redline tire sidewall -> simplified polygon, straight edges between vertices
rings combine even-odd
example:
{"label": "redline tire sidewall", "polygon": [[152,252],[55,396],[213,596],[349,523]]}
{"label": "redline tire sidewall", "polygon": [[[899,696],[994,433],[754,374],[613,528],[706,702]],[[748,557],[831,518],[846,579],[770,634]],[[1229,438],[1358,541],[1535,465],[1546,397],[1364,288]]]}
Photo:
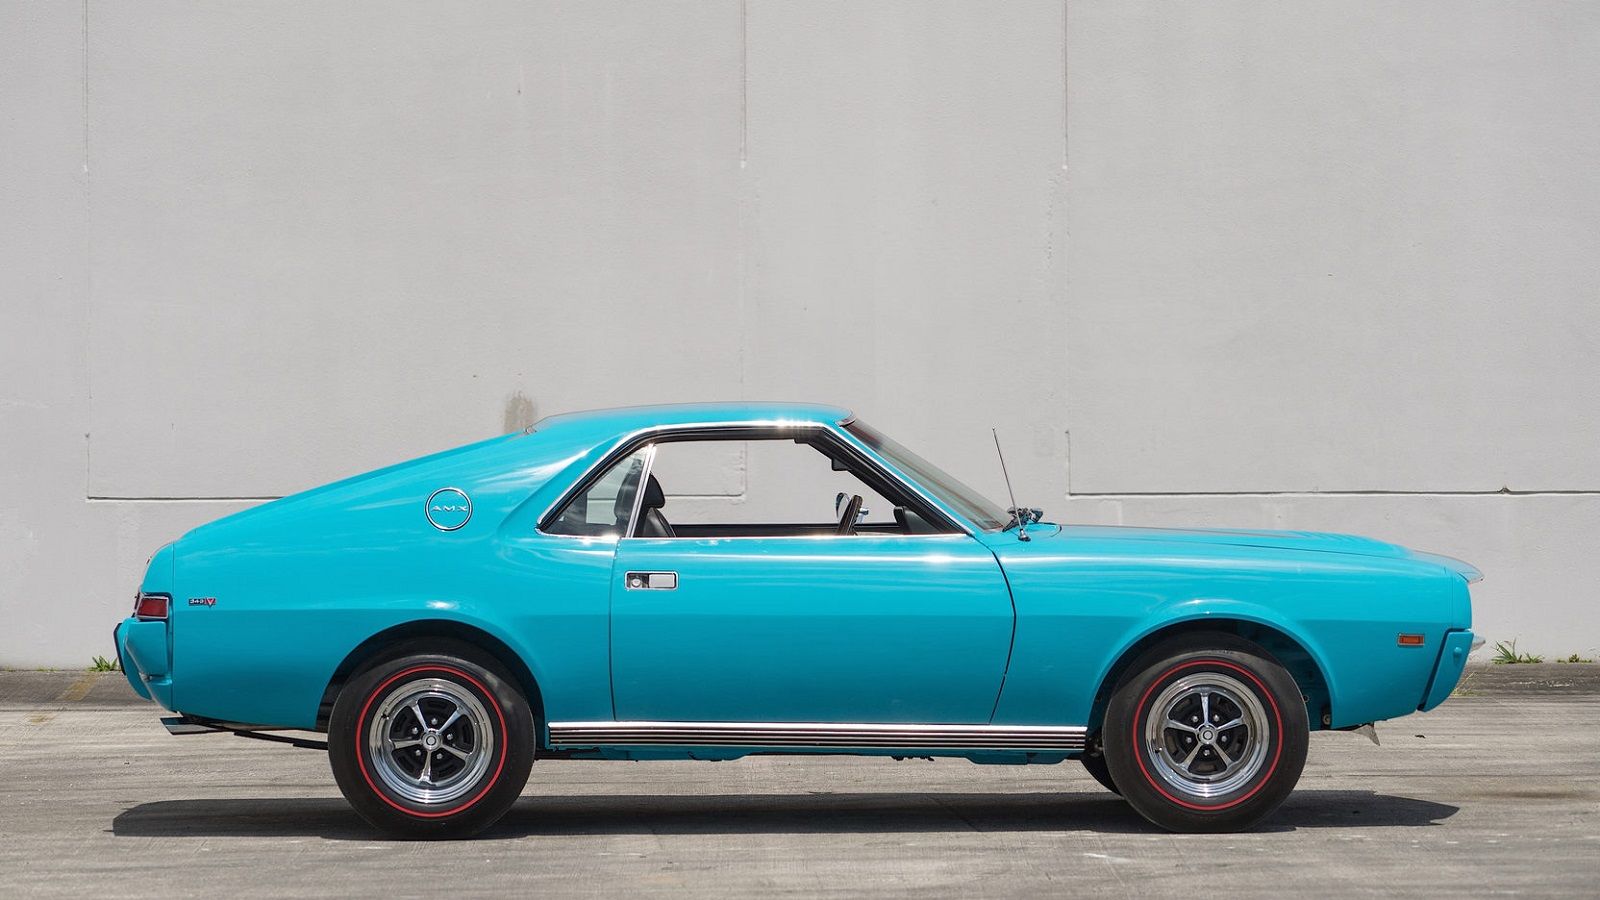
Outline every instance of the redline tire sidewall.
{"label": "redline tire sidewall", "polygon": [[[1205,635],[1157,649],[1130,669],[1134,674],[1119,686],[1108,707],[1105,726],[1105,753],[1110,774],[1129,803],[1154,824],[1177,832],[1233,831],[1248,828],[1275,810],[1294,788],[1303,768],[1308,742],[1306,709],[1293,678],[1260,647],[1233,636]],[[1254,778],[1225,795],[1204,799],[1177,793],[1159,777],[1145,754],[1143,736],[1147,717],[1160,713],[1151,704],[1165,686],[1180,678],[1209,671],[1225,675],[1246,686],[1262,704],[1271,731],[1264,761]]]}
{"label": "redline tire sidewall", "polygon": [[[471,660],[444,654],[418,654],[400,657],[378,665],[352,679],[340,693],[330,719],[329,740],[330,764],[343,794],[360,815],[374,826],[400,837],[465,837],[493,824],[508,810],[525,785],[532,761],[534,728],[528,706],[520,692],[487,666]],[[495,740],[495,755],[478,784],[447,807],[439,808],[413,802],[392,793],[375,774],[366,741],[367,731],[380,699],[397,686],[419,678],[444,679],[474,694],[489,712],[489,724]]]}
{"label": "redline tire sidewall", "polygon": [[[491,791],[503,773],[509,754],[507,743],[508,728],[504,711],[487,687],[470,673],[457,667],[439,664],[423,664],[402,670],[390,676],[369,693],[357,718],[353,744],[358,767],[366,784],[376,796],[401,813],[426,818],[443,818],[469,810]],[[497,753],[490,763],[486,778],[470,792],[471,796],[443,809],[417,804],[400,797],[393,796],[373,774],[374,764],[370,757],[370,748],[365,738],[378,702],[395,684],[405,679],[431,678],[443,678],[460,686],[465,682],[493,714],[489,723],[493,731]]]}

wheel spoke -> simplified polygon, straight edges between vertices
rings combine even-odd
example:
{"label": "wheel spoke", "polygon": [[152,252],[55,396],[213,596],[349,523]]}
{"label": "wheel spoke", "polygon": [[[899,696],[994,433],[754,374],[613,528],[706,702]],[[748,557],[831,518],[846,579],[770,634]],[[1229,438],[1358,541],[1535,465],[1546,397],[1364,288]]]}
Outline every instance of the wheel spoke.
{"label": "wheel spoke", "polygon": [[1235,719],[1217,726],[1216,730],[1219,734],[1233,728],[1244,724],[1243,718],[1235,718]]}
{"label": "wheel spoke", "polygon": [[1190,734],[1196,734],[1198,729],[1188,724],[1169,717],[1164,724],[1165,727],[1178,729]]}
{"label": "wheel spoke", "polygon": [[431,752],[425,755],[423,767],[419,776],[419,781],[429,785],[433,784],[431,768],[433,757]]}
{"label": "wheel spoke", "polygon": [[418,727],[425,730],[429,727],[420,707],[420,702],[414,701],[409,708],[416,719]]}
{"label": "wheel spoke", "polygon": [[457,720],[462,716],[462,710],[458,705],[454,710],[445,720],[442,724],[436,727],[436,730],[442,733],[452,725]]}
{"label": "wheel spoke", "polygon": [[1187,756],[1178,762],[1179,767],[1186,772],[1190,772],[1190,767],[1202,748],[1202,744],[1198,740],[1190,751]]}
{"label": "wheel spoke", "polygon": [[1203,724],[1210,724],[1210,702],[1211,692],[1207,690],[1200,691],[1201,711],[1201,720]]}
{"label": "wheel spoke", "polygon": [[463,751],[452,746],[446,743],[441,743],[439,748],[463,760],[467,760],[471,755],[470,751]]}
{"label": "wheel spoke", "polygon": [[391,749],[398,750],[417,746],[421,744],[421,740],[405,739],[391,742]]}

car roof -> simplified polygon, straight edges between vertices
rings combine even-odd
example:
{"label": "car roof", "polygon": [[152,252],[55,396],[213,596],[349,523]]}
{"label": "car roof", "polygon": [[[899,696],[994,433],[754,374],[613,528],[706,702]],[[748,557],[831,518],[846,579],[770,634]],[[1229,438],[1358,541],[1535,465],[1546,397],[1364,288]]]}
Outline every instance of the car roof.
{"label": "car roof", "polygon": [[550,415],[534,423],[529,430],[537,432],[560,426],[578,425],[586,429],[626,431],[665,425],[744,423],[806,423],[837,424],[852,418],[851,410],[840,406],[809,403],[732,401],[721,402],[648,405],[581,411]]}

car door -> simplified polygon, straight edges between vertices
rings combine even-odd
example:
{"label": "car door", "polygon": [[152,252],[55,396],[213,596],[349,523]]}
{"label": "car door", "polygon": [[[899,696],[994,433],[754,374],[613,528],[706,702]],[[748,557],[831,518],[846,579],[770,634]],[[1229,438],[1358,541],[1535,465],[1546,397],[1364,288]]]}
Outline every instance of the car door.
{"label": "car door", "polygon": [[966,535],[856,537],[623,538],[617,546],[612,583],[612,666],[614,709],[619,720],[739,722],[989,723],[1001,685],[1012,634],[1012,602],[993,554]]}
{"label": "car door", "polygon": [[[659,721],[985,724],[990,721],[1006,668],[1014,617],[1007,583],[991,551],[968,534],[860,533],[836,536],[826,521],[821,526],[780,524],[764,535],[762,525],[715,526],[681,526],[678,536],[625,536],[618,540],[612,571],[612,684],[616,719]],[[761,477],[791,479],[791,473],[748,470],[752,485]]]}

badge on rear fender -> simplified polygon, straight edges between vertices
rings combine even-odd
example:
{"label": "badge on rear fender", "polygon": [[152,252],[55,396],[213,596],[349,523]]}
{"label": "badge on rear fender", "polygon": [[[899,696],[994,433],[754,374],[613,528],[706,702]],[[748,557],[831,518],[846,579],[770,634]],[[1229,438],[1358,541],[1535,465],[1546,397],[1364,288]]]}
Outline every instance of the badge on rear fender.
{"label": "badge on rear fender", "polygon": [[467,494],[459,488],[446,487],[435,491],[429,496],[425,504],[425,514],[430,524],[442,531],[453,531],[461,528],[468,522],[472,513],[472,504]]}
{"label": "badge on rear fender", "polygon": [[188,599],[188,606],[194,606],[213,607],[216,603],[216,597],[192,597]]}

